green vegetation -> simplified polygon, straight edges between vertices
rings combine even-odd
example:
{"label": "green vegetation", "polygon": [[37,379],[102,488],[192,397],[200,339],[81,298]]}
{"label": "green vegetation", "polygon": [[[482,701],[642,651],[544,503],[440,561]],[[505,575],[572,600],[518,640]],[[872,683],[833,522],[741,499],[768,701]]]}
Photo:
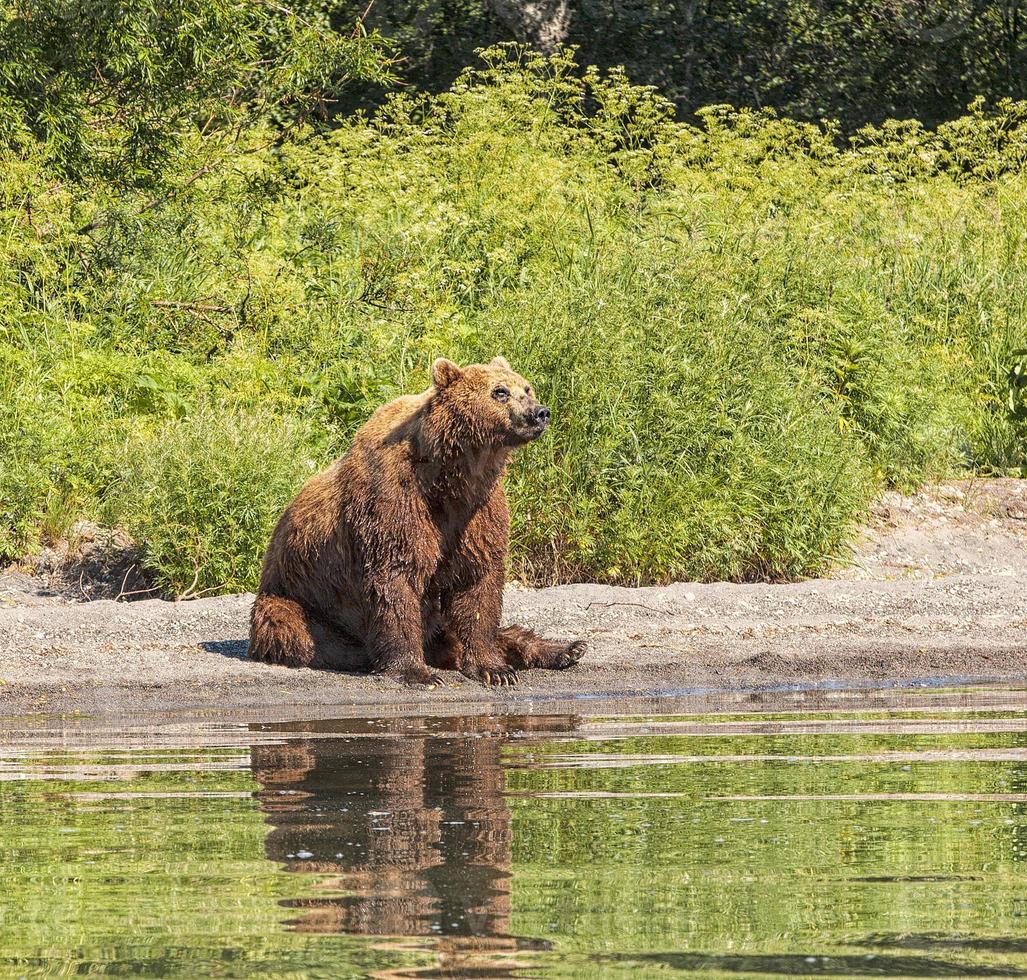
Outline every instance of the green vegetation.
{"label": "green vegetation", "polygon": [[296,119],[285,130],[270,109],[210,155],[206,137],[188,129],[140,187],[74,171],[44,138],[2,152],[0,185],[0,555],[11,560],[81,516],[122,525],[142,541],[161,584],[174,594],[253,587],[271,523],[305,473],[342,451],[355,428],[385,399],[425,386],[429,362],[440,353],[465,362],[504,353],[554,408],[555,426],[544,442],[523,452],[511,475],[514,574],[535,583],[588,579],[631,583],[686,578],[781,578],[813,573],[840,553],[867,503],[884,484],[907,485],[962,469],[1020,473],[1027,441],[1022,383],[1027,226],[1027,105],[982,106],[932,132],[910,122],[863,129],[847,149],[834,131],[755,112],[706,108],[697,126],[673,122],[671,104],[617,72],[579,71],[567,54],[545,59],[502,46],[438,97],[397,96],[374,120],[357,117],[326,133]]}
{"label": "green vegetation", "polygon": [[116,185],[143,185],[191,178],[216,168],[225,154],[245,146],[245,137],[255,124],[271,119],[288,127],[325,112],[325,100],[351,79],[380,83],[391,78],[381,39],[359,27],[348,37],[309,19],[303,4],[294,10],[271,0],[187,0],[173,5],[146,0],[5,0],[0,5],[0,143],[25,153],[40,144],[44,158],[65,177],[98,177]]}
{"label": "green vegetation", "polygon": [[270,530],[298,485],[315,470],[313,462],[305,459],[307,432],[298,421],[256,411],[244,413],[222,408],[202,407],[178,420],[168,421],[129,442],[114,495],[135,536],[146,543],[147,560],[182,597],[193,597],[220,583],[251,584],[262,561]]}

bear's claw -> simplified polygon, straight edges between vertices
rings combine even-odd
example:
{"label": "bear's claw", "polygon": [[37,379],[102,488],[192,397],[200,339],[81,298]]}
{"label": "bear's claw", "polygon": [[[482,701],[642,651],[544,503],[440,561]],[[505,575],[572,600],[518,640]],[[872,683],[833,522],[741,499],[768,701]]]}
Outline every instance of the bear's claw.
{"label": "bear's claw", "polygon": [[487,668],[482,668],[479,673],[479,678],[485,686],[516,686],[518,682],[516,671],[512,668],[504,666],[503,667]]}

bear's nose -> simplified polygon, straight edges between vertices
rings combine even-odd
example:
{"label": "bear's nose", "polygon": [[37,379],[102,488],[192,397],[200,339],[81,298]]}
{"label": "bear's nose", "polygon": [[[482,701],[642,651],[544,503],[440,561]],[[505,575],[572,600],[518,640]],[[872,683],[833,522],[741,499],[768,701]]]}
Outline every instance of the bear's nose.
{"label": "bear's nose", "polygon": [[547,424],[551,418],[551,412],[549,408],[545,406],[539,406],[535,412],[535,423],[540,425]]}

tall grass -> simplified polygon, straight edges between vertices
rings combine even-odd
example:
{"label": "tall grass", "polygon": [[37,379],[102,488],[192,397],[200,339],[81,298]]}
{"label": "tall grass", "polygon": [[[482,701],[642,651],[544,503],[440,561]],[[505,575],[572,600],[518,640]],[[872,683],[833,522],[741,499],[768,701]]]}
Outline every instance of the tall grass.
{"label": "tall grass", "polygon": [[[314,462],[330,460],[378,403],[424,385],[433,356],[478,361],[502,353],[535,384],[556,415],[550,436],[522,453],[512,472],[513,573],[534,583],[589,579],[628,583],[697,578],[787,578],[815,573],[841,554],[868,502],[883,485],[907,486],[965,469],[1020,473],[1025,451],[1024,413],[1010,410],[1010,373],[1025,345],[1027,180],[1022,173],[1027,107],[982,108],[934,133],[906,124],[864,131],[850,149],[839,149],[831,132],[761,114],[710,108],[698,128],[674,123],[662,99],[614,74],[580,73],[564,55],[546,61],[497,48],[442,97],[397,99],[379,116],[287,148],[240,155],[231,171],[202,179],[158,208],[141,198],[108,199],[103,188],[44,185],[31,160],[12,161],[0,184],[0,459],[0,551],[11,559],[79,515],[97,516],[135,531],[170,591],[252,587],[270,520]],[[74,230],[104,218],[88,236]]]}

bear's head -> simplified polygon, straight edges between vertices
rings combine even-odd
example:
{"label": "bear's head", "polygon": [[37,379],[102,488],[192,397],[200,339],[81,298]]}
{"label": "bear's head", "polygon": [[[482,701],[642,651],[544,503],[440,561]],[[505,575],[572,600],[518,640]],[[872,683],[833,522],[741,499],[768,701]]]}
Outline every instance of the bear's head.
{"label": "bear's head", "polygon": [[551,415],[550,410],[538,401],[529,382],[513,370],[504,358],[496,357],[490,363],[473,365],[463,368],[445,358],[437,359],[431,367],[434,406],[458,429],[461,440],[483,446],[514,447],[536,440],[547,429]]}

